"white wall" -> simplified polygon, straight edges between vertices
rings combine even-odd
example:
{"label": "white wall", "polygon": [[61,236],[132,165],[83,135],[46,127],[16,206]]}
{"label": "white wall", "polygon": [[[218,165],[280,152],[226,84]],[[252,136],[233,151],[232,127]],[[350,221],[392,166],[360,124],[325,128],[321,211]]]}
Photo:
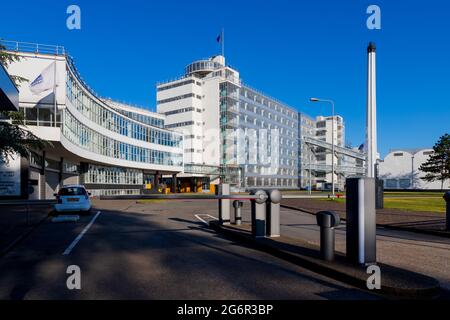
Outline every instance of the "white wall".
{"label": "white wall", "polygon": [[[427,161],[429,156],[427,153],[432,152],[432,149],[414,150],[414,160],[413,157],[413,152],[399,150],[390,152],[379,165],[379,172],[380,178],[384,180],[386,189],[441,189],[441,181],[427,182],[421,179],[426,174],[419,170],[420,166]],[[448,179],[444,184],[444,189],[450,188],[450,182]]]}
{"label": "white wall", "polygon": [[39,103],[41,107],[45,106],[51,108],[54,104],[53,89],[37,94],[30,91],[30,84],[49,66],[56,61],[56,90],[57,104],[61,106],[65,105],[65,95],[66,62],[64,56],[58,56],[24,53],[20,53],[21,61],[11,63],[8,67],[8,74],[21,76],[29,81],[19,85],[19,99],[21,107],[32,107]]}

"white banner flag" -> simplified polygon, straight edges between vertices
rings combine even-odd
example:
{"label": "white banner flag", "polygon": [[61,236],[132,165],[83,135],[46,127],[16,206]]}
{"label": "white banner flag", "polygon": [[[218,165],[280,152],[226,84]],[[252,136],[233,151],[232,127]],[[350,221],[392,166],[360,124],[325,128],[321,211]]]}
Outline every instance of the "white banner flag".
{"label": "white banner flag", "polygon": [[30,85],[30,90],[33,94],[37,95],[41,93],[46,91],[51,90],[55,87],[56,62],[52,62],[49,66],[45,68],[42,72]]}

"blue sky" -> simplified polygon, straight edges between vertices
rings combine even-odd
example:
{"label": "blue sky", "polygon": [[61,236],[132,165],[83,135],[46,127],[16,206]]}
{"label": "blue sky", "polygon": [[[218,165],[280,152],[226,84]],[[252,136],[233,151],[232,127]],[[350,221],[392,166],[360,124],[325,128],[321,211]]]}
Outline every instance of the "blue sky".
{"label": "blue sky", "polygon": [[[441,135],[450,131],[450,2],[443,0],[411,1],[361,1],[357,0],[327,1],[246,0],[208,1],[204,0],[188,1],[51,1],[36,1],[8,1],[1,4],[0,37],[4,39],[63,45],[75,59],[78,69],[88,84],[101,95],[135,104],[155,108],[155,83],[181,75],[185,66],[193,60],[206,57],[221,52],[215,40],[222,27],[226,28],[226,61],[241,72],[241,76],[246,83],[312,116],[330,113],[328,105],[312,104],[307,101],[312,96],[335,99],[336,111],[345,118],[347,141],[357,146],[364,140],[365,126],[366,46],[370,40],[377,43],[378,85],[378,126],[379,150],[383,156],[391,149],[432,146]],[[381,6],[382,30],[371,30],[366,29],[366,9],[371,3]],[[66,7],[75,3],[81,7],[81,30],[70,31],[66,27]]]}

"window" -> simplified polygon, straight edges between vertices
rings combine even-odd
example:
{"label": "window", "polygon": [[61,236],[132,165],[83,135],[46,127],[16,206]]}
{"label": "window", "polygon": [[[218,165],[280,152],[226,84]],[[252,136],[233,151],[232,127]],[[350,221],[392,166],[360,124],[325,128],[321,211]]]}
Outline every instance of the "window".
{"label": "window", "polygon": [[[182,154],[156,150],[128,144],[103,135],[85,126],[65,109],[64,111],[64,124],[61,132],[63,136],[76,145],[86,150],[97,154],[119,159],[137,162],[181,166],[183,157]],[[155,139],[154,143],[160,144],[165,137],[157,132],[153,132],[154,136],[151,139]]]}
{"label": "window", "polygon": [[[184,99],[191,98],[195,97],[195,94],[191,93],[183,95],[182,95],[157,101],[157,104],[163,104],[167,103]],[[197,98],[200,99],[201,99],[201,97],[197,95]]]}
{"label": "window", "polygon": [[[161,129],[164,125],[164,120],[158,118],[124,110],[119,111],[113,108],[112,110],[102,105],[100,100],[92,98],[77,82],[69,72],[66,82],[66,95],[71,105],[86,117],[101,126],[109,130],[131,138],[143,141],[166,146],[177,147],[181,146],[182,136],[178,133],[172,132]],[[83,140],[83,143],[88,143],[88,141]]]}
{"label": "window", "polygon": [[[168,90],[174,88],[175,88],[186,85],[195,83],[195,81],[193,80],[187,80],[185,81],[176,83],[164,86],[161,86],[157,88],[157,90],[158,92]],[[197,81],[197,85],[201,85],[198,83]]]}
{"label": "window", "polygon": [[82,196],[87,195],[87,193],[85,189],[81,187],[63,187],[65,188],[61,188],[58,193],[59,196]]}

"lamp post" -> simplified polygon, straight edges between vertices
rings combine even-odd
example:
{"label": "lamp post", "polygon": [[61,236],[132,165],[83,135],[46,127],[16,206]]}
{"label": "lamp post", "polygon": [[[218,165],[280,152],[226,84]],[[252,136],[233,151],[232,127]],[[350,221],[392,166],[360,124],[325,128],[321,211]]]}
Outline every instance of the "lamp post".
{"label": "lamp post", "polygon": [[328,99],[310,98],[311,103],[312,102],[323,102],[330,103],[332,107],[332,158],[331,156],[332,162],[332,195],[334,198],[335,194],[335,180],[334,175],[335,169],[334,161],[335,153],[335,149],[334,136],[335,138],[334,132],[335,112],[335,104],[333,100]]}

